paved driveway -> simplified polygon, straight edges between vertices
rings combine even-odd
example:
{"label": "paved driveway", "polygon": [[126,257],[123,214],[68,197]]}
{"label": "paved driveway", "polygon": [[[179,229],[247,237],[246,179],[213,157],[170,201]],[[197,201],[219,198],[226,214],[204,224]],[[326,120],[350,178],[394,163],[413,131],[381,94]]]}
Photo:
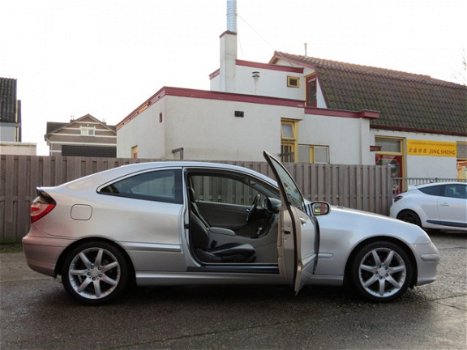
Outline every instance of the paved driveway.
{"label": "paved driveway", "polygon": [[0,323],[0,349],[9,349],[120,348],[124,349],[195,348],[228,349],[289,349],[302,348],[325,349],[466,349],[467,305],[467,235],[438,235],[432,236],[442,255],[438,281],[433,284],[416,288],[399,300],[388,304],[375,304],[358,301],[339,288],[308,288],[295,297],[291,291],[282,287],[244,287],[238,286],[220,287],[164,287],[136,289],[117,304],[99,307],[87,307],[76,304],[65,293],[61,285],[28,269],[21,253],[1,254],[0,289],[1,296]]}

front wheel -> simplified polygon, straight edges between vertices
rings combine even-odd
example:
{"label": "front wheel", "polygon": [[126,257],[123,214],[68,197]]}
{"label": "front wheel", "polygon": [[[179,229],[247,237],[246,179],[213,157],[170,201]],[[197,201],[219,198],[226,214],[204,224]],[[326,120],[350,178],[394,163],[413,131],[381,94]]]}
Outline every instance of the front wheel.
{"label": "front wheel", "polygon": [[121,294],[126,288],[128,284],[129,269],[125,258],[121,251],[113,245],[105,242],[87,242],[79,245],[69,252],[65,259],[62,271],[62,281],[65,288],[69,294],[82,303],[95,305],[109,302]]}
{"label": "front wheel", "polygon": [[352,263],[351,270],[351,277],[352,283],[357,292],[364,298],[373,301],[382,302],[392,300],[399,297],[405,293],[410,283],[413,273],[413,268],[410,260],[406,252],[399,246],[393,243],[385,241],[378,241],[363,246],[355,256]]}

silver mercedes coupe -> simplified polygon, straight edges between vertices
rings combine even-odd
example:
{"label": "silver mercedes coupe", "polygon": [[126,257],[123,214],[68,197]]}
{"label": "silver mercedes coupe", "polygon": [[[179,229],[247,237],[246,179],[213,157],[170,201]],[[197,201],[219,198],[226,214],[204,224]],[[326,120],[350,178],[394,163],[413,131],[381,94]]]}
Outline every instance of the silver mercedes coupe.
{"label": "silver mercedes coupe", "polygon": [[66,291],[80,302],[95,305],[109,302],[122,294],[131,285],[234,284],[288,285],[297,293],[305,285],[350,285],[361,297],[374,301],[389,301],[401,296],[410,287],[435,281],[439,254],[428,236],[420,227],[391,218],[353,210],[333,207],[324,202],[311,203],[304,199],[295,182],[279,161],[265,152],[264,156],[276,177],[276,181],[249,169],[225,164],[193,162],[153,162],[128,165],[97,173],[54,187],[37,188],[38,196],[31,205],[31,229],[22,241],[28,264],[33,270],[55,277],[60,276]]}

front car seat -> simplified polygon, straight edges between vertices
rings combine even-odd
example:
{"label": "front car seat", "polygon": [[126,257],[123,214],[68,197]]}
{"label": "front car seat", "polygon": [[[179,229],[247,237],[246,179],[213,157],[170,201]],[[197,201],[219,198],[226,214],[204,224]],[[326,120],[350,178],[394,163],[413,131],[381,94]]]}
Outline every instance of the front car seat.
{"label": "front car seat", "polygon": [[235,236],[234,232],[228,229],[211,227],[207,226],[196,214],[194,210],[190,210],[190,231],[191,243],[193,246],[196,256],[203,262],[243,263],[248,262],[253,262],[256,258],[255,253],[255,249],[251,244],[243,243],[228,243],[217,246],[215,241],[212,241],[209,234],[211,230],[224,231],[229,235]]}

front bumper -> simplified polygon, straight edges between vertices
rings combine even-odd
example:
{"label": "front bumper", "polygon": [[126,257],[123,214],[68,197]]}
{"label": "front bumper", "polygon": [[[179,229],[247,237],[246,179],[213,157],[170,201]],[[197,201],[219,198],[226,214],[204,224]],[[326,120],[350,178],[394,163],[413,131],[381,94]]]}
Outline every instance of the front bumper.
{"label": "front bumper", "polygon": [[417,262],[418,271],[418,275],[416,285],[421,285],[430,283],[436,280],[437,271],[437,267],[440,260],[440,255],[438,250],[435,245],[431,242],[424,244],[418,244],[414,245],[414,249]]}

